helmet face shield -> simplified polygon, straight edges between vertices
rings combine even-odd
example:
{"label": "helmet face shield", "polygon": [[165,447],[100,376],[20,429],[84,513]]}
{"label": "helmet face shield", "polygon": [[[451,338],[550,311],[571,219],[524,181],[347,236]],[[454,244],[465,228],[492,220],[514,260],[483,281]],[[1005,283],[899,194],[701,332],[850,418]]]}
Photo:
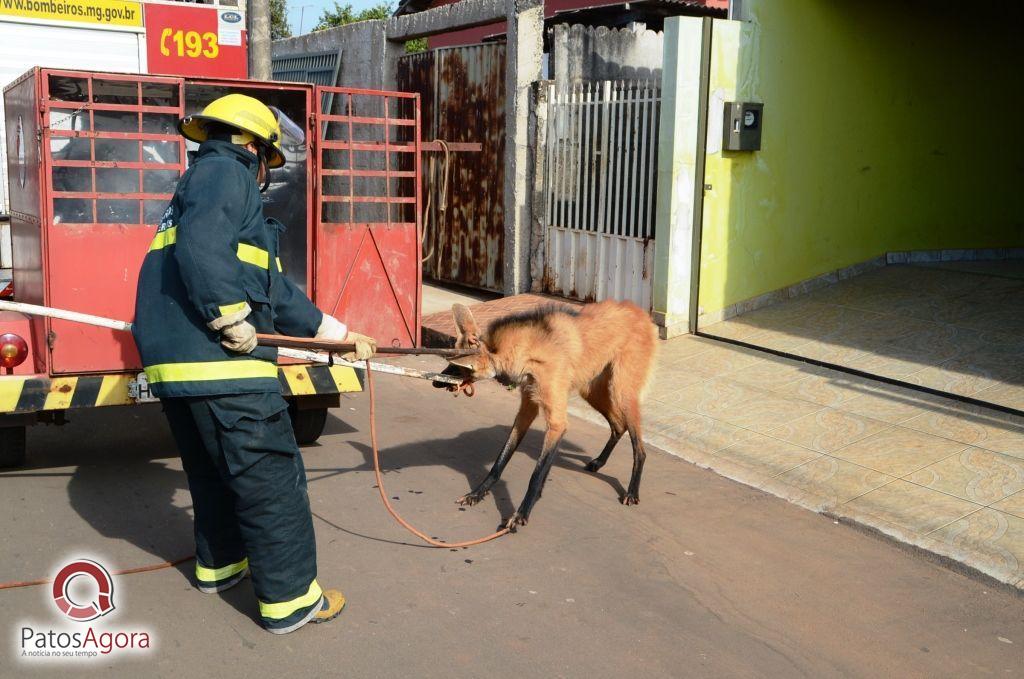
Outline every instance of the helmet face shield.
{"label": "helmet face shield", "polygon": [[275,106],[269,106],[269,108],[276,118],[281,132],[281,142],[287,145],[294,146],[298,146],[305,143],[305,134],[304,130],[281,110]]}

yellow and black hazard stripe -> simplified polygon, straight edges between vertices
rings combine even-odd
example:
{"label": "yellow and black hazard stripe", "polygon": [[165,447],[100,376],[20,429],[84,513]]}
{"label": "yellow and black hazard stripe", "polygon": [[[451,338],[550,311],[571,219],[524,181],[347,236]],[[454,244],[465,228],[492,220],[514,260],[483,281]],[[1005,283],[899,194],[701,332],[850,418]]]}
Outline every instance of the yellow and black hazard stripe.
{"label": "yellow and black hazard stripe", "polygon": [[[129,394],[129,385],[135,378],[135,374],[112,374],[105,375],[58,377],[50,378],[39,376],[0,376],[0,413],[27,413],[51,410],[61,410],[135,404],[135,399]],[[297,397],[311,395],[324,395],[363,391],[362,372],[343,366],[325,366],[289,365],[279,367],[278,374],[284,396]]]}
{"label": "yellow and black hazard stripe", "polygon": [[294,397],[363,391],[364,372],[349,367],[321,365],[289,365],[279,367],[278,375],[284,397]]}
{"label": "yellow and black hazard stripe", "polygon": [[62,410],[74,408],[125,405],[134,402],[129,395],[128,386],[134,376],[123,374],[111,375],[55,378],[7,376],[0,377],[0,413],[23,413],[47,410]]}

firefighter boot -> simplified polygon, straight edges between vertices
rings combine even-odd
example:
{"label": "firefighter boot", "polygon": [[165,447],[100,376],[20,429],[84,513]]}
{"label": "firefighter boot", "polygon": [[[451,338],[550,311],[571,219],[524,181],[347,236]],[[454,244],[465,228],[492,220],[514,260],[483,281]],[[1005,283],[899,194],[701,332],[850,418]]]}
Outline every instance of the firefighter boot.
{"label": "firefighter boot", "polygon": [[310,620],[310,622],[316,624],[330,621],[337,617],[343,609],[346,603],[345,597],[339,590],[333,589],[328,589],[323,592],[323,607]]}

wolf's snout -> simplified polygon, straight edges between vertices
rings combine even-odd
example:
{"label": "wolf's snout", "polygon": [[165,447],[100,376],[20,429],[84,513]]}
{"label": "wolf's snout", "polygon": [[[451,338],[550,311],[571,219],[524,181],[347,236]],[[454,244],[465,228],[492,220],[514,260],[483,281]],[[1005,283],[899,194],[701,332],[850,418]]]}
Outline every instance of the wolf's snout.
{"label": "wolf's snout", "polygon": [[[457,378],[461,380],[464,380],[466,376],[464,368],[450,364],[441,373],[441,375]],[[451,389],[454,385],[447,382],[439,381],[436,380],[431,383],[436,388]]]}

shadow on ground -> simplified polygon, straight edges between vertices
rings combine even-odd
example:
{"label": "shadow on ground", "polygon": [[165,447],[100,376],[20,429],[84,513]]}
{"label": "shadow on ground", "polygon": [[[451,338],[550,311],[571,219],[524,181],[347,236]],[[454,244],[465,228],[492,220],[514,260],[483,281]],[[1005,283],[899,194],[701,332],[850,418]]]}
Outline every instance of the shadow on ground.
{"label": "shadow on ground", "polygon": [[[475,487],[484,479],[508,436],[509,428],[496,425],[463,433],[454,438],[437,439],[381,449],[380,454],[386,489],[389,478],[408,468],[445,466],[465,478],[467,492]],[[584,473],[602,480],[610,486],[617,498],[624,492],[623,484],[617,479],[606,474],[586,472],[583,466],[601,451],[585,451],[574,444],[563,440],[552,474],[567,470]],[[503,478],[493,488],[485,502],[492,502],[503,519],[509,517],[518,507],[521,497],[512,497]],[[373,471],[372,450],[367,444],[353,441],[352,445],[364,456],[364,463],[357,467],[343,469],[325,468],[307,468],[307,472],[318,480],[336,474],[357,471]],[[533,429],[527,435],[517,451],[516,456],[526,455],[536,462],[542,446],[543,432]],[[631,455],[628,441],[619,443]],[[403,487],[400,492],[416,492]],[[388,489],[394,498],[395,489]]]}
{"label": "shadow on ground", "polygon": [[[67,494],[70,508],[100,536],[130,544],[155,557],[154,561],[176,561],[193,553],[192,515],[186,476],[181,469],[174,443],[159,406],[100,409],[79,414],[64,427],[39,427],[31,430],[29,465],[9,474],[24,477],[67,477]],[[444,466],[464,478],[467,492],[483,479],[508,436],[508,427],[495,425],[462,433],[452,438],[438,438],[381,449],[384,473],[393,480],[405,469]],[[317,444],[306,449],[307,472],[312,489],[325,478],[357,471],[372,471],[372,454],[368,445],[357,441],[350,443],[363,457],[363,463],[351,468],[325,467],[317,463]],[[612,476],[584,472],[584,464],[600,451],[586,451],[564,440],[554,474],[568,470],[590,474],[607,483],[613,496],[623,493],[623,484]],[[249,583],[220,595],[241,613],[255,620],[257,613]],[[502,518],[513,514],[519,502],[502,479],[489,496]],[[537,460],[544,436],[540,430],[530,430],[516,454]],[[332,414],[324,434],[347,434],[358,430]],[[185,579],[192,580],[193,562],[188,560],[176,567]],[[370,541],[379,539],[332,524],[336,528]],[[395,480],[393,492],[412,492]],[[141,564],[117,564],[119,568]],[[627,441],[624,454],[630,455]]]}

